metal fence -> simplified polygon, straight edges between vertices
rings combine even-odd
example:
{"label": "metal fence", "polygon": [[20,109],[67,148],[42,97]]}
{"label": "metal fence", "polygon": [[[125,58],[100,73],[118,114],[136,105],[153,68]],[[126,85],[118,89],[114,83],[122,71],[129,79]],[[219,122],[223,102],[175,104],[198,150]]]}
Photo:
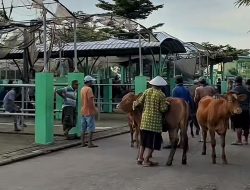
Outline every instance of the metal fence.
{"label": "metal fence", "polygon": [[[27,94],[25,94],[25,88],[34,87],[35,87],[35,84],[0,84],[0,87],[20,87],[22,88],[21,93],[21,101],[15,101],[15,103],[21,103],[21,112],[19,113],[15,113],[3,112],[5,111],[4,108],[0,108],[0,115],[10,115],[16,116],[18,115],[23,117],[24,116],[30,116],[34,117],[36,115],[33,113],[25,113],[28,112],[35,112],[35,109],[27,109],[27,104],[30,103],[34,103],[35,105],[35,101],[32,101],[26,100]],[[101,112],[103,105],[116,105],[119,103],[117,102],[113,102],[113,99],[108,99],[108,101],[106,102],[104,102],[104,98],[101,97],[101,87],[104,86],[119,86],[134,87],[134,84],[93,84],[94,87],[97,87],[97,98],[95,98],[95,102],[97,105],[99,112]],[[68,83],[55,83],[54,86],[57,87],[64,87],[68,86]],[[62,110],[55,109],[54,112],[54,113],[58,112],[62,112]]]}

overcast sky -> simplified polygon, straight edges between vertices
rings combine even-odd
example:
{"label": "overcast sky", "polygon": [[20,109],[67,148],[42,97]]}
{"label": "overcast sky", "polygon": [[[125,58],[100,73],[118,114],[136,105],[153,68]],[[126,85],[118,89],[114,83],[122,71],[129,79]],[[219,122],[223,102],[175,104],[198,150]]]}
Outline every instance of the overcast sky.
{"label": "overcast sky", "polygon": [[[148,19],[139,22],[145,26],[148,27],[158,23],[166,23],[163,27],[159,28],[158,31],[164,31],[184,41],[194,41],[199,43],[204,42],[208,42],[216,44],[221,44],[223,45],[230,44],[235,47],[240,48],[246,48],[250,49],[250,32],[248,33],[250,29],[250,7],[244,7],[238,8],[233,5],[236,0],[151,0],[156,4],[164,4],[164,8],[154,12]],[[101,13],[105,12],[94,5],[99,1],[97,0],[59,0],[72,11],[82,11],[88,13]],[[23,20],[28,19],[36,12],[28,13],[22,9],[15,9],[13,16],[15,20]],[[6,5],[11,4],[11,0],[4,0]],[[25,2],[29,0],[13,0],[15,2]]]}
{"label": "overcast sky", "polygon": [[[164,4],[165,7],[154,13],[146,20],[139,22],[146,26],[150,26],[162,22],[166,24],[157,30],[164,31],[184,41],[209,42],[216,44],[230,44],[238,48],[250,48],[250,33],[247,32],[250,30],[250,7],[235,8],[234,4],[235,0],[152,0],[156,4]],[[95,7],[97,0],[61,0],[70,10],[75,11],[80,10],[87,13],[99,13],[104,11]]]}

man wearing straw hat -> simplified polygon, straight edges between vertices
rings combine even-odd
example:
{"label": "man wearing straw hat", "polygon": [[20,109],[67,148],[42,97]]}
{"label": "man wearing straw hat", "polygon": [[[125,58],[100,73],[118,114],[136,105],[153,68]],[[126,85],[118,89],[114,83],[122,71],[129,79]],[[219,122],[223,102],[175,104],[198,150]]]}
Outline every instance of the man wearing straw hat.
{"label": "man wearing straw hat", "polygon": [[[161,134],[162,130],[162,114],[167,111],[168,105],[166,100],[166,96],[164,94],[161,90],[161,87],[167,85],[167,83],[161,76],[157,76],[148,83],[153,86],[146,90],[143,94],[138,100],[133,103],[133,109],[139,106],[143,106],[144,110],[142,115],[141,126],[140,125],[141,133],[140,131],[141,137],[140,143],[139,156],[137,162],[139,164],[143,164],[144,168],[145,167],[155,166],[159,164],[150,160],[151,157],[154,150],[161,150],[162,138]],[[146,150],[146,155],[144,158],[144,153]]]}

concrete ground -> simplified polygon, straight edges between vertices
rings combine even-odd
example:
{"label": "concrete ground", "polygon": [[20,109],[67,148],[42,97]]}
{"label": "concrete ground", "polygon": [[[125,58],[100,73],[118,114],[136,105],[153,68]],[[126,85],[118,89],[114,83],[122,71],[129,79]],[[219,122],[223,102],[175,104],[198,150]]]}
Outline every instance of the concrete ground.
{"label": "concrete ground", "polygon": [[214,165],[211,162],[211,148],[208,144],[208,156],[201,156],[201,143],[198,142],[198,138],[190,138],[190,149],[188,153],[188,165],[185,166],[181,165],[181,150],[177,151],[173,165],[167,168],[165,165],[169,150],[162,150],[154,155],[155,160],[160,162],[160,167],[150,168],[146,168],[136,165],[135,161],[137,150],[129,147],[129,134],[114,137],[95,142],[101,147],[94,149],[82,148],[78,147],[28,160],[1,167],[0,172],[0,190],[39,190],[43,189],[52,190],[78,190],[80,189],[93,190],[157,190],[243,190],[250,189],[250,166],[249,162],[250,158],[249,149],[250,151],[250,145],[244,146],[232,146],[230,144],[233,139],[233,132],[228,132],[226,149],[229,165],[221,165],[220,153],[221,151],[220,146],[217,145],[218,164]]}
{"label": "concrete ground", "polygon": [[[29,126],[21,132],[13,132],[13,119],[10,117],[1,117],[0,120],[0,163],[7,158],[18,156],[29,153],[33,151],[41,149],[42,147],[34,144],[34,127],[35,125],[34,118],[25,119],[25,123]],[[113,130],[115,128],[121,128],[127,125],[127,118],[125,114],[101,114],[101,120],[96,122],[97,128],[97,132],[102,132],[107,131],[106,133],[110,133],[108,131]],[[55,145],[63,145],[72,141],[64,141],[62,126],[60,121],[55,121]]]}
{"label": "concrete ground", "polygon": [[[100,120],[96,122],[97,127],[97,131],[106,130],[112,128],[112,127],[123,126],[127,124],[127,118],[126,114],[122,114],[110,113],[112,114],[106,113],[102,113],[100,116]],[[0,117],[0,132],[3,132],[12,133],[14,128],[13,122],[13,118],[11,117]],[[23,130],[22,132],[18,132],[19,134],[26,133],[34,134],[35,119],[33,118],[26,118],[24,119],[25,123],[28,127]],[[63,132],[61,122],[60,120],[55,120],[54,125],[54,133],[57,135],[63,135]]]}

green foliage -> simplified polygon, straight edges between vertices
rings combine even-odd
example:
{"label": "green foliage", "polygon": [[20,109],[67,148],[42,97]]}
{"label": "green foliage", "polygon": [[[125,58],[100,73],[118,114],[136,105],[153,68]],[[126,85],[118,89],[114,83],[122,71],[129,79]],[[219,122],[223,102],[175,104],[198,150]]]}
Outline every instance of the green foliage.
{"label": "green foliage", "polygon": [[[111,37],[113,33],[112,34],[112,29],[108,28],[105,28],[99,29],[95,26],[91,26],[87,24],[83,23],[82,23],[77,26],[76,35],[77,33],[77,42],[94,41],[106,40],[107,39]],[[74,41],[74,35],[73,28],[71,25],[69,29],[62,35],[61,36],[61,40],[68,43]],[[78,16],[84,15],[85,14],[81,11],[77,11],[79,12],[74,12],[75,15]]]}
{"label": "green foliage", "polygon": [[148,29],[148,30],[152,31],[158,28],[163,26],[164,24],[165,23],[161,23],[154,25],[146,29]]}
{"label": "green foliage", "polygon": [[163,8],[163,4],[161,5],[155,5],[149,0],[113,0],[113,3],[110,3],[104,0],[99,0],[99,2],[96,6],[102,9],[110,12],[115,14],[116,15],[122,16],[131,19],[146,19],[152,12],[157,10],[161,8]]}
{"label": "green foliage", "polygon": [[234,61],[238,59],[238,56],[245,56],[249,55],[249,49],[238,49],[231,46],[227,44],[228,45],[215,45],[208,42],[205,42],[201,44],[213,55],[217,57],[232,57]]}
{"label": "green foliage", "polygon": [[250,6],[250,0],[237,0],[235,3],[235,5],[239,7],[244,6]]}
{"label": "green foliage", "polygon": [[[77,41],[79,42],[92,41],[96,41],[108,39],[110,36],[110,34],[104,31],[100,30],[96,30],[96,29],[97,28],[86,25],[79,25],[76,32],[77,34]],[[65,42],[73,42],[74,40],[74,34],[73,30],[69,30],[66,34],[67,35],[61,36],[61,39]]]}
{"label": "green foliage", "polygon": [[234,76],[238,76],[239,73],[238,72],[236,68],[232,68],[228,70],[229,73]]}
{"label": "green foliage", "polygon": [[[103,0],[99,0],[99,2],[96,6],[116,15],[128,18],[129,19],[145,19],[154,11],[159,9],[163,7],[163,5],[155,5],[149,0],[113,0],[113,4]],[[83,23],[83,24],[78,25],[77,32],[77,41],[93,41],[104,40],[114,36],[114,37],[129,38],[136,36],[134,33],[129,33],[121,29],[117,28],[106,27],[100,29],[95,26],[91,26]],[[73,42],[74,34],[72,28],[62,36],[61,35],[62,40],[66,42]],[[163,25],[163,23],[159,23],[147,29],[149,30],[153,30]],[[74,13],[76,16],[80,16],[84,14],[82,11],[79,11]]]}

